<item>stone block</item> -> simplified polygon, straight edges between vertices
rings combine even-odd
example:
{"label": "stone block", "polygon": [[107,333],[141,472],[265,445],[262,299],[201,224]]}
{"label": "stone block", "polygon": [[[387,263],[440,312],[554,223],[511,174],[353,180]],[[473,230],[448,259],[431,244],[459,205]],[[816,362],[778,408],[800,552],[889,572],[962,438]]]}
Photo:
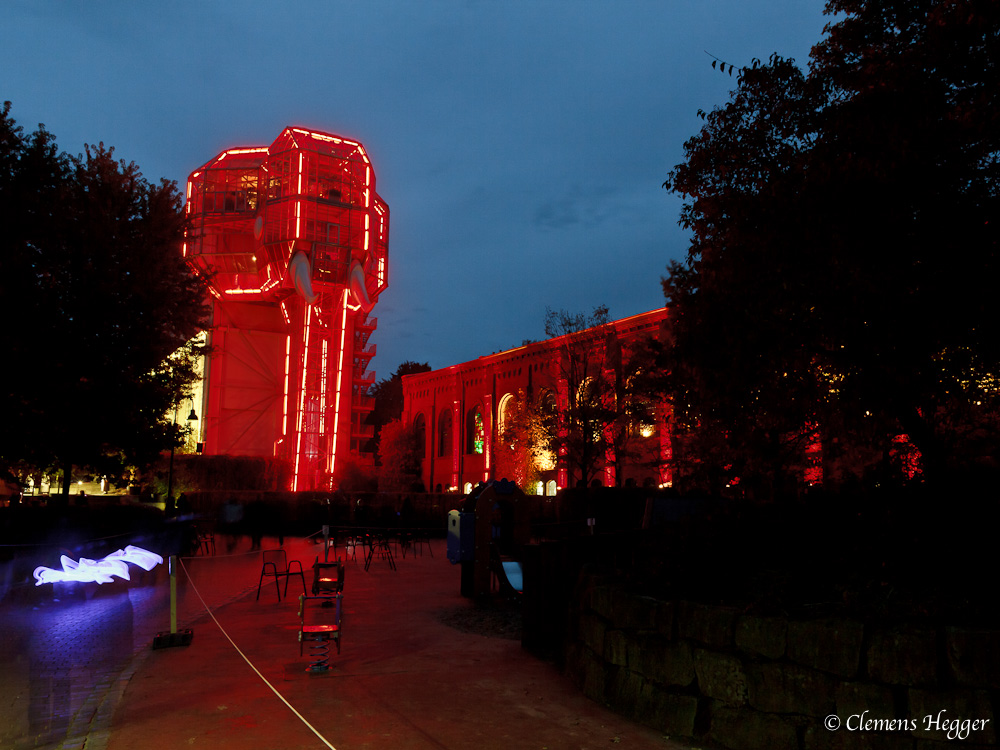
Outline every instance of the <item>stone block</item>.
{"label": "stone block", "polygon": [[582,684],[582,691],[586,697],[603,704],[605,703],[608,672],[608,668],[604,660],[584,648],[581,660]]}
{"label": "stone block", "polygon": [[607,630],[605,634],[604,643],[604,658],[610,663],[617,666],[625,667],[629,666],[628,657],[628,644],[629,640],[626,633],[621,630]]}
{"label": "stone block", "polygon": [[873,680],[890,684],[909,686],[932,686],[936,683],[937,673],[937,656],[936,633],[933,629],[905,626],[886,629],[880,629],[873,632],[867,654],[868,658],[868,674]]}
{"label": "stone block", "polygon": [[647,634],[636,637],[629,642],[628,664],[631,668],[658,683],[669,686],[686,686],[691,684],[695,677],[694,664],[690,645],[684,641],[669,641],[658,635]]}
{"label": "stone block", "polygon": [[845,722],[852,716],[860,716],[866,711],[874,718],[890,719],[895,717],[895,705],[892,690],[887,686],[868,683],[854,682],[845,682],[838,685],[835,690],[836,715]]}
{"label": "stone block", "polygon": [[634,594],[621,590],[614,592],[612,605],[614,614],[613,621],[616,627],[631,630],[653,630],[656,625],[656,611],[657,600],[653,598]]}
{"label": "stone block", "polygon": [[706,645],[722,648],[732,647],[733,641],[736,615],[736,611],[728,608],[681,601],[677,613],[679,637],[694,640]]}
{"label": "stone block", "polygon": [[640,691],[639,708],[635,715],[638,720],[666,734],[687,737],[693,737],[698,704],[698,699],[693,696],[672,694],[647,680]]}
{"label": "stone block", "polygon": [[642,676],[627,669],[622,668],[613,671],[609,676],[606,689],[606,701],[617,712],[631,718],[636,718],[640,705],[640,695],[645,682]]}
{"label": "stone block", "polygon": [[952,675],[957,683],[962,686],[980,688],[1000,688],[1000,631],[995,630],[949,627],[944,630],[946,659]]}
{"label": "stone block", "polygon": [[789,622],[787,629],[787,654],[789,659],[804,666],[834,674],[850,680],[858,675],[864,629],[860,622],[843,619],[824,619],[818,620]]}
{"label": "stone block", "polygon": [[774,617],[741,616],[736,619],[734,636],[737,647],[747,652],[761,655],[771,659],[778,659],[784,656],[786,648],[788,624],[786,618]]}
{"label": "stone block", "polygon": [[966,743],[989,745],[997,745],[997,732],[995,719],[989,692],[982,690],[963,690],[937,691],[912,688],[908,692],[909,718],[918,724],[912,734],[919,739],[945,741],[961,740],[964,748]]}
{"label": "stone block", "polygon": [[604,619],[593,614],[583,614],[579,620],[579,637],[581,642],[596,653],[600,655],[604,655],[604,641],[607,628],[607,624]]}
{"label": "stone block", "polygon": [[722,706],[712,711],[708,738],[712,741],[734,750],[799,750],[797,731],[795,725],[789,721],[777,716],[766,714],[744,708],[740,709]]}
{"label": "stone block", "polygon": [[743,706],[747,701],[747,678],[740,660],[733,656],[697,649],[694,653],[694,666],[698,682],[698,686],[702,694],[720,701],[731,706]]}
{"label": "stone block", "polygon": [[607,584],[596,584],[590,590],[588,606],[596,614],[607,620],[613,619],[613,602],[614,588]]}
{"label": "stone block", "polygon": [[836,680],[824,673],[786,662],[774,662],[757,665],[747,669],[748,683],[748,699],[751,707],[764,712],[795,714],[817,717],[824,717],[834,712],[836,704],[834,700]]}

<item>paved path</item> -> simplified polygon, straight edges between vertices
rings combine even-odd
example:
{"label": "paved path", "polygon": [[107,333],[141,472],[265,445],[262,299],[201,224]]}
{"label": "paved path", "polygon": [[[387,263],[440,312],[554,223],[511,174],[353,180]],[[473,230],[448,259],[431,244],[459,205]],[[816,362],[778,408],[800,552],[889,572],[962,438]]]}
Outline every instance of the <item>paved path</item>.
{"label": "paved path", "polygon": [[[0,607],[0,747],[104,750],[113,714],[126,685],[149,651],[155,633],[169,630],[169,580],[165,565],[148,572],[129,565],[131,580],[102,584],[55,584],[35,588],[34,582],[6,584]],[[246,572],[259,569],[260,552],[250,553],[244,540],[234,556],[219,556],[208,566],[196,558],[188,562],[191,568],[203,572],[202,587],[212,606],[219,606],[256,588],[256,576],[251,587]],[[178,599],[178,619],[182,626],[204,616],[204,608],[182,579]],[[59,550],[55,550],[50,567],[58,567]]]}
{"label": "paved path", "polygon": [[[153,634],[168,629],[167,578],[162,569],[99,589],[65,592],[58,602],[40,595],[8,597],[0,607],[0,680],[0,747],[103,750],[198,748],[335,748],[341,750],[368,748],[588,748],[605,747],[683,749],[661,733],[631,722],[586,699],[550,663],[534,658],[504,634],[459,594],[459,570],[444,559],[443,541],[434,542],[433,554],[397,556],[397,571],[376,558],[366,574],[361,560],[347,562],[343,654],[333,657],[334,669],[323,675],[308,674],[297,643],[297,579],[291,579],[288,597],[278,601],[272,585],[255,601],[261,553],[247,551],[245,539],[233,554],[185,559],[179,594],[179,624],[195,629],[191,646],[150,650]],[[302,540],[285,540],[289,556],[308,568],[320,548]],[[199,593],[215,614],[212,620],[200,602]]]}

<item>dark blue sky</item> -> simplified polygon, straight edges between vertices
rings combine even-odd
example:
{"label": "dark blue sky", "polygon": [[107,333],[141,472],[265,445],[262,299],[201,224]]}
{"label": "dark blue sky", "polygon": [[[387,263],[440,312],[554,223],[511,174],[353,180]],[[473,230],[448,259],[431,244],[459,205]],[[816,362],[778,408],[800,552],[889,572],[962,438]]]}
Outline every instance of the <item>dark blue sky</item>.
{"label": "dark blue sky", "polygon": [[682,143],[699,129],[696,111],[724,104],[736,80],[713,70],[706,51],[739,67],[776,52],[804,63],[827,21],[821,0],[563,0],[350,2],[171,2],[6,0],[0,8],[0,99],[13,101],[13,116],[29,131],[43,121],[66,152],[81,153],[84,143],[106,142],[153,181],[166,176],[182,185],[192,170],[231,145],[268,145],[286,125],[301,125],[361,140],[376,169],[378,191],[390,206],[390,284],[374,311],[379,321],[374,369],[385,378],[404,360],[427,361],[435,369],[542,338],[546,306],[582,313],[604,303],[616,319],[664,305],[660,282],[668,261],[685,254],[688,240],[676,224],[681,201],[660,188],[670,169],[682,159]]}

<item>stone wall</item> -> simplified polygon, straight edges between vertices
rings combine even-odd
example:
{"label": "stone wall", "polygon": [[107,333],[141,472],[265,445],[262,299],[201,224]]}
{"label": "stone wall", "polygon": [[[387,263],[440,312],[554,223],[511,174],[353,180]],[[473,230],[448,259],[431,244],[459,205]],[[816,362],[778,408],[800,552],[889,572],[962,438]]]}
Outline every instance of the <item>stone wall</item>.
{"label": "stone wall", "polygon": [[745,615],[733,609],[687,602],[669,602],[631,594],[594,575],[586,575],[575,594],[566,649],[566,669],[587,696],[669,735],[736,750],[919,750],[997,747],[996,707],[1000,706],[1000,630],[912,624],[867,623],[837,618],[806,620]]}

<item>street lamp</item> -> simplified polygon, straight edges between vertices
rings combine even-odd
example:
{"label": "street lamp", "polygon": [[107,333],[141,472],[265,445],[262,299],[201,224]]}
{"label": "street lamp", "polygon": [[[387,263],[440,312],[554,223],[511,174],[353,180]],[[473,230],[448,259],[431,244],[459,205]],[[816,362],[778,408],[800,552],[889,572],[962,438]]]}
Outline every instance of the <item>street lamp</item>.
{"label": "street lamp", "polygon": [[[168,472],[168,484],[166,501],[169,507],[173,507],[173,498],[172,494],[173,482],[173,470],[175,450],[175,444],[172,440]],[[192,399],[192,408],[187,418],[188,422],[197,421],[198,417],[194,408]],[[178,405],[175,405],[175,410],[173,419],[173,423],[176,427],[177,419]]]}

